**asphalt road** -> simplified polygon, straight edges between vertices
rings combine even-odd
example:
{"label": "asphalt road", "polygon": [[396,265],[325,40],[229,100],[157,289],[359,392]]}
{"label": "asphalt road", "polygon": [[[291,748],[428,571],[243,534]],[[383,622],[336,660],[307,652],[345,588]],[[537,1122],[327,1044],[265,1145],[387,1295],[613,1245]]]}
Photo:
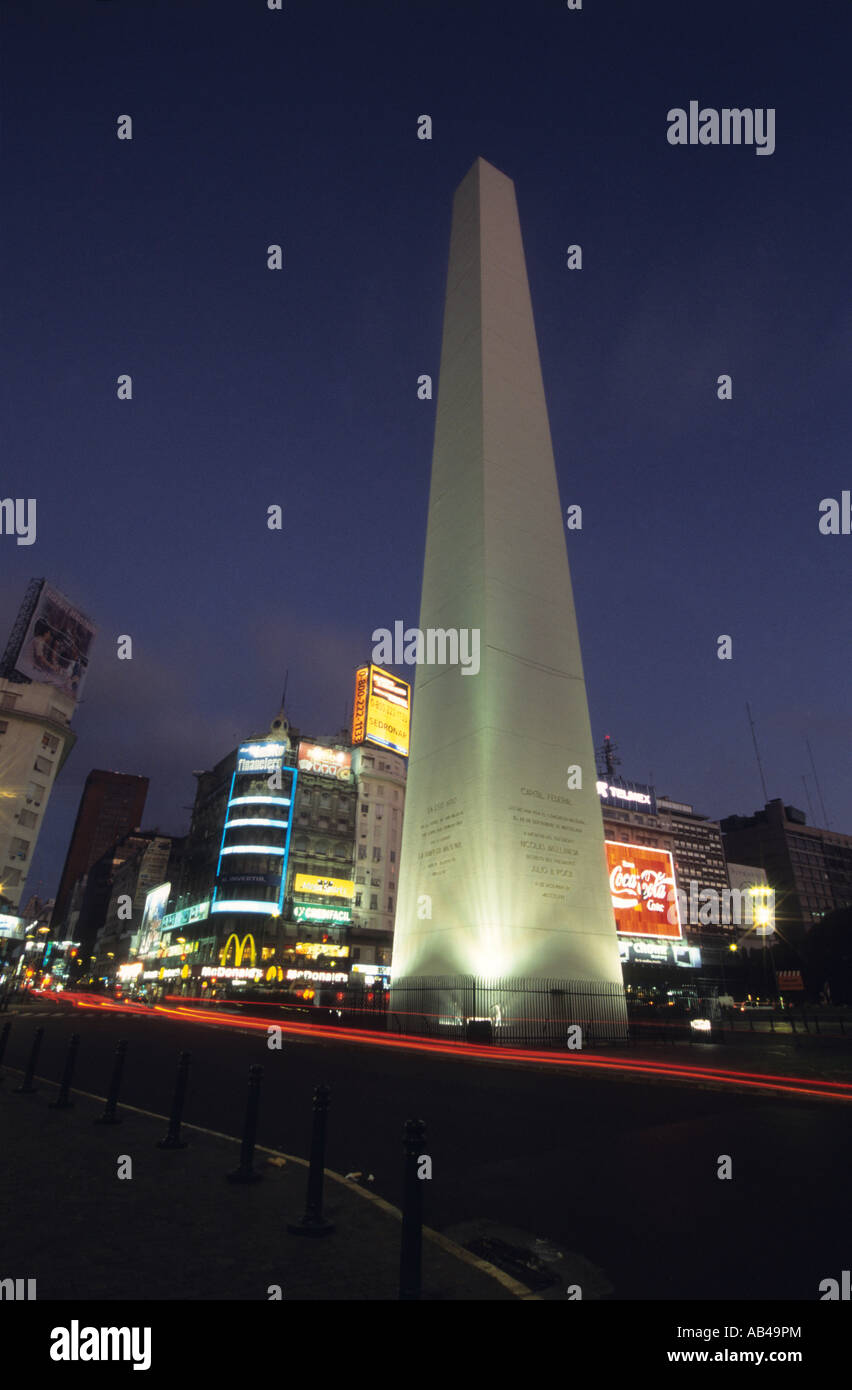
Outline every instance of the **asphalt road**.
{"label": "asphalt road", "polygon": [[[322,1081],[333,1088],[326,1162],[333,1170],[374,1174],[373,1190],[398,1205],[401,1200],[401,1131],[406,1118],[423,1118],[434,1172],[425,1195],[424,1220],[451,1235],[457,1223],[480,1219],[525,1231],[584,1257],[600,1270],[618,1299],[819,1299],[819,1283],[850,1266],[852,1105],[741,1093],[687,1084],[502,1061],[435,1056],[336,1040],[285,1034],[282,1051],[269,1050],[264,1035],[152,1017],[83,1010],[38,1019],[16,1016],[6,1062],[22,1068],[35,1024],[46,1026],[38,1074],[58,1079],[70,1031],[82,1034],[75,1087],[105,1095],[116,1041],[130,1039],[121,1100],[163,1114],[168,1113],[178,1051],[187,1048],[194,1059],[184,1119],[227,1134],[241,1133],[249,1064],[264,1067],[258,1142],[304,1157],[308,1153],[312,1088]],[[717,1177],[721,1154],[731,1156],[732,1179]]]}

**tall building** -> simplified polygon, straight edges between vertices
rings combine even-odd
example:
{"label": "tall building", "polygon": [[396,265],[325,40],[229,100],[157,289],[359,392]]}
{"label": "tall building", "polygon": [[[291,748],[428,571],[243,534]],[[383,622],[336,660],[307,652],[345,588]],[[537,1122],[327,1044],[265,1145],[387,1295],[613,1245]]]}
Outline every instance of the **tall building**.
{"label": "tall building", "polygon": [[95,629],[90,619],[43,579],[33,579],[29,584],[0,661],[0,893],[16,906],[20,900],[54,781],[77,739],[69,727],[85,678]]}
{"label": "tall building", "polygon": [[87,777],[77,814],[58,890],[52,919],[54,928],[61,928],[68,913],[74,886],[115,843],[140,826],[149,784],[148,778],[136,775],[93,769]]}
{"label": "tall building", "polygon": [[0,891],[15,907],[19,905],[53,785],[77,740],[69,724],[75,708],[75,699],[53,685],[37,682],[23,683],[0,677]]}
{"label": "tall building", "polygon": [[452,977],[505,982],[546,978],[577,981],[612,999],[611,1018],[623,1019],[622,977],[607,877],[590,723],[563,523],[515,195],[511,180],[480,157],[459,185],[454,201],[420,617],[422,634],[452,632],[480,641],[480,668],[438,663],[417,665],[393,967],[393,988]]}
{"label": "tall building", "polygon": [[102,924],[96,934],[93,953],[96,959],[96,973],[100,976],[111,976],[118,967],[129,959],[134,936],[140,931],[147,894],[161,884],[169,881],[169,866],[173,845],[170,837],[159,835],[155,830],[128,835],[116,845],[114,854],[117,861],[126,852],[126,857],[117,862],[111,876],[110,893]]}
{"label": "tall building", "polygon": [[357,831],[352,938],[365,944],[369,941],[375,949],[372,958],[378,964],[390,967],[391,961],[399,877],[405,802],[407,765],[404,756],[364,744],[353,752],[353,766],[357,787]]}
{"label": "tall building", "polygon": [[852,836],[823,828],[809,826],[804,812],[775,798],[749,817],[729,816],[720,823],[729,860],[764,869],[769,884],[775,889],[775,920],[781,937],[800,939],[811,925],[836,908],[852,906]]}

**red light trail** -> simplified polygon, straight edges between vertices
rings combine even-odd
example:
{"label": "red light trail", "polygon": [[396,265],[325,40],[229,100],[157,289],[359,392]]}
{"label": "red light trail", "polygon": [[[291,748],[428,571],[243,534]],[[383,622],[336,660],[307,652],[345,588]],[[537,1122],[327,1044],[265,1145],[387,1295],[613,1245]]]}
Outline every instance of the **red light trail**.
{"label": "red light trail", "polygon": [[154,1006],[80,996],[66,990],[65,995],[75,1007],[139,1014],[234,1030],[265,1031],[272,1026],[292,1035],[327,1041],[353,1042],[376,1047],[497,1063],[507,1061],[554,1067],[570,1067],[588,1072],[616,1073],[727,1086],[735,1090],[752,1089],[845,1102],[852,1102],[852,1083],[820,1080],[816,1083],[792,1076],[700,1066],[691,1063],[657,1062],[624,1058],[613,1060],[598,1056],[584,1056],[499,1045],[495,1047],[370,1032],[363,1030],[240,1015],[213,1014],[186,1006]]}

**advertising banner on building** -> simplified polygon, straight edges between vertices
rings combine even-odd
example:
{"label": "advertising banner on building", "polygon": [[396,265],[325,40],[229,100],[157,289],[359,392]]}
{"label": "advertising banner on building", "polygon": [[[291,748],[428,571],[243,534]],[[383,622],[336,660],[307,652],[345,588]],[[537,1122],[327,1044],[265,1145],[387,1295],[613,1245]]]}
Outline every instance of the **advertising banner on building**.
{"label": "advertising banner on building", "polygon": [[276,772],[281,768],[286,746],[282,743],[264,742],[241,744],[238,750],[236,774],[253,773],[263,774]]}
{"label": "advertising banner on building", "polygon": [[615,807],[637,811],[655,816],[657,810],[656,797],[654,788],[646,784],[631,782],[613,782],[599,779],[596,784],[598,795],[604,808]]}
{"label": "advertising banner on building", "polygon": [[682,934],[671,853],[657,848],[607,841],[605,845],[612,903],[618,934],[678,941]]}
{"label": "advertising banner on building", "polygon": [[409,754],[410,728],[411,689],[409,684],[376,666],[370,666],[370,684],[367,707],[366,740],[405,756]]}
{"label": "advertising banner on building", "polygon": [[139,933],[138,946],[134,954],[142,957],[160,944],[159,936],[172,885],[167,882],[154,888],[147,894]]}
{"label": "advertising banner on building", "polygon": [[298,765],[300,772],[321,775],[341,781],[350,781],[352,776],[351,769],[351,753],[301,741],[298,750]]}
{"label": "advertising banner on building", "polygon": [[79,699],[88,667],[90,650],[96,629],[91,620],[73,605],[57,590],[45,583],[42,587],[32,616],[14,664],[14,670],[33,681],[52,685],[74,699]]}
{"label": "advertising banner on building", "polygon": [[359,744],[364,741],[366,732],[366,721],[367,701],[369,685],[369,667],[362,667],[356,673],[356,681],[353,714],[353,723],[352,736],[353,744]]}
{"label": "advertising banner on building", "polygon": [[293,890],[294,894],[305,894],[338,897],[349,899],[354,897],[355,886],[354,881],[334,878],[297,873],[294,880]]}

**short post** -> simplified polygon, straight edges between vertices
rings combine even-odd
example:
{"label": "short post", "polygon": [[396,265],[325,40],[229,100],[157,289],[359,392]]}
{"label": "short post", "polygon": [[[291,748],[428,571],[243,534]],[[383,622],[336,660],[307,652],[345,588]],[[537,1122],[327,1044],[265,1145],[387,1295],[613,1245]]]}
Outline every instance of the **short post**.
{"label": "short post", "polygon": [[44,1028],[40,1026],[35,1031],[32,1045],[23,1082],[20,1086],[15,1088],[15,1094],[33,1094],[37,1088],[32,1085],[38,1056],[44,1033]]}
{"label": "short post", "polygon": [[313,1091],[313,1114],[309,1169],[305,1212],[300,1221],[288,1223],[287,1230],[294,1235],[319,1236],[334,1233],[334,1224],[326,1219],[322,1214],[327,1114],[330,1101],[330,1087],[320,1084]]}
{"label": "short post", "polygon": [[404,1125],[403,1136],[403,1147],[404,1159],[402,1225],[400,1256],[399,1301],[418,1301],[421,1295],[422,1260],[422,1182],[417,1178],[418,1160],[423,1151],[426,1127],[422,1120],[407,1120]]}
{"label": "short post", "polygon": [[253,1168],[253,1156],[256,1136],[260,1089],[263,1069],[260,1065],[251,1065],[249,1069],[248,1094],[244,1131],[241,1148],[240,1164],[237,1169],[226,1175],[228,1181],[238,1183],[250,1183],[260,1180],[262,1175]]}
{"label": "short post", "polygon": [[59,1094],[56,1100],[50,1103],[49,1108],[61,1109],[73,1106],[74,1102],[69,1099],[69,1095],[76,1059],[77,1052],[80,1042],[80,1035],[72,1034],[70,1038]]}
{"label": "short post", "polygon": [[115,1061],[104,1112],[94,1123],[109,1125],[121,1123],[122,1117],[117,1114],[117,1105],[128,1041],[120,1039],[116,1046]]}
{"label": "short post", "polygon": [[[0,1066],[2,1063],[11,1029],[11,1020],[7,1020],[0,1031]],[[0,1073],[0,1084],[2,1084],[3,1077]]]}
{"label": "short post", "polygon": [[183,1108],[185,1098],[191,1054],[185,1051],[181,1051],[179,1057],[177,1075],[172,1107],[168,1130],[165,1138],[159,1141],[157,1146],[162,1149],[181,1149],[187,1146],[186,1142],[181,1140],[180,1133]]}

